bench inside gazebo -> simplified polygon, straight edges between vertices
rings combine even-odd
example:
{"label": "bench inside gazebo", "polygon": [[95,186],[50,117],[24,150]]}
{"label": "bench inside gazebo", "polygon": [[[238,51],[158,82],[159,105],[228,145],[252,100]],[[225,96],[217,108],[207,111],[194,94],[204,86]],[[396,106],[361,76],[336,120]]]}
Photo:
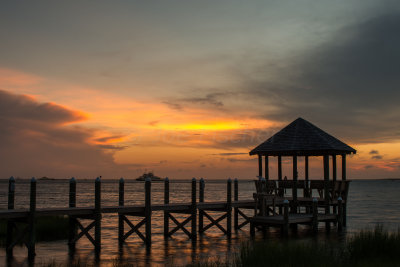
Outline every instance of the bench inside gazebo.
{"label": "bench inside gazebo", "polygon": [[[346,225],[346,203],[349,185],[346,175],[346,155],[355,154],[356,150],[302,118],[298,118],[264,142],[249,152],[250,155],[258,155],[258,178],[255,182],[257,191],[254,195],[256,205],[255,210],[255,216],[250,219],[253,231],[256,225],[276,225],[287,226],[291,224],[296,225],[302,223],[315,225],[319,221],[325,221],[328,231],[330,227],[330,222],[339,223],[340,228]],[[323,157],[323,179],[309,181],[309,157]],[[292,179],[282,179],[282,157],[292,157]],[[278,169],[277,180],[270,179],[269,164],[269,157],[277,157]],[[305,167],[304,180],[298,180],[298,157],[304,157]],[[337,180],[337,156],[341,156],[341,179]],[[330,180],[330,158],[332,162],[332,176]],[[318,213],[318,207],[323,208],[324,213]],[[291,192],[291,196],[285,195],[286,189]],[[303,195],[299,197],[298,190],[303,190]],[[263,156],[265,165],[263,175]],[[284,208],[290,205],[290,210]]]}

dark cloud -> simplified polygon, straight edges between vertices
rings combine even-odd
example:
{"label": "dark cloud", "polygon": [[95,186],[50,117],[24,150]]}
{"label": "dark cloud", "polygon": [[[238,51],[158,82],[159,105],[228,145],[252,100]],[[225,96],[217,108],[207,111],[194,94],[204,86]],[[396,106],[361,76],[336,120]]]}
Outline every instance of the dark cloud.
{"label": "dark cloud", "polygon": [[[121,165],[117,168],[110,153],[105,153],[99,146],[91,145],[86,141],[93,137],[91,131],[82,128],[64,125],[84,118],[79,113],[54,104],[46,103],[42,104],[29,97],[13,94],[0,90],[0,123],[1,127],[0,134],[0,167],[2,175],[9,176],[31,177],[33,176],[62,177],[66,175],[78,177],[97,177],[100,171],[103,176],[110,175],[109,171],[121,170],[123,172],[130,168]],[[108,146],[102,148],[113,149],[122,149]],[[114,173],[114,175],[121,175],[122,174]]]}
{"label": "dark cloud", "polygon": [[0,105],[1,111],[0,115],[2,118],[4,120],[9,118],[13,120],[22,120],[28,123],[33,122],[35,123],[40,122],[46,122],[55,124],[59,124],[73,122],[78,121],[84,119],[84,116],[80,113],[71,111],[66,109],[61,106],[51,103],[40,103],[36,102],[33,98],[26,96],[14,95],[0,89]]}
{"label": "dark cloud", "polygon": [[245,162],[254,161],[258,158],[254,157],[251,157],[253,158],[245,159],[230,158],[226,158],[227,161],[228,159],[228,161],[233,163],[236,162]]}
{"label": "dark cloud", "polygon": [[210,93],[212,94],[208,94],[204,97],[194,97],[184,98],[179,101],[183,102],[187,102],[196,104],[209,105],[216,107],[220,107],[224,106],[223,102],[220,100],[218,99],[226,94],[222,93]]}
{"label": "dark cloud", "polygon": [[128,148],[128,146],[121,146],[106,144],[102,144],[97,146],[103,149],[113,150],[117,150],[116,151],[127,149],[125,148]]}
{"label": "dark cloud", "polygon": [[123,135],[111,135],[113,136],[109,136],[95,139],[96,142],[105,143],[111,140],[115,139],[119,139],[125,136]]}
{"label": "dark cloud", "polygon": [[237,93],[230,91],[222,91],[214,92],[217,90],[211,89],[195,89],[191,90],[186,90],[183,94],[186,96],[178,98],[172,98],[168,100],[161,102],[167,105],[171,108],[177,110],[181,110],[185,108],[183,107],[196,105],[210,109],[222,110],[225,106],[224,101],[225,99],[230,98],[236,95]]}
{"label": "dark cloud", "polygon": [[374,155],[376,156],[372,156],[371,159],[381,160],[383,157],[384,156],[378,155]]}
{"label": "dark cloud", "polygon": [[[254,77],[250,74],[243,77],[243,96],[252,101],[252,105],[259,107],[260,113],[265,108],[264,117],[270,119],[281,121],[290,121],[300,116],[310,120],[338,137],[345,136],[355,142],[378,142],[399,139],[400,119],[400,106],[398,102],[400,95],[399,63],[400,59],[400,14],[395,13],[367,19],[354,25],[345,27],[335,34],[325,43],[287,59],[284,63],[266,63],[252,70]],[[259,78],[261,73],[265,73],[264,78]]]}
{"label": "dark cloud", "polygon": [[375,154],[379,154],[379,151],[375,150],[371,150],[369,153],[369,154],[374,155]]}
{"label": "dark cloud", "polygon": [[182,105],[181,105],[177,103],[175,103],[171,101],[162,101],[162,103],[167,105],[170,108],[176,110],[181,110],[183,109]]}
{"label": "dark cloud", "polygon": [[211,154],[214,155],[225,156],[229,156],[244,155],[248,155],[248,153],[220,153],[216,154]]}

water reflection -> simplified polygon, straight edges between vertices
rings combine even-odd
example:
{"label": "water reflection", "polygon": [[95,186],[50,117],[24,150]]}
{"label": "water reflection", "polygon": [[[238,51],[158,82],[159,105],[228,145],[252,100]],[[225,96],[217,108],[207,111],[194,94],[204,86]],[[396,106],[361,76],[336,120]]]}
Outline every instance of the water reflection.
{"label": "water reflection", "polygon": [[[163,233],[163,212],[152,212],[152,245],[148,249],[141,239],[134,234],[128,238],[122,246],[118,246],[118,216],[114,214],[104,214],[102,221],[102,247],[99,266],[111,266],[116,262],[124,263],[128,262],[140,266],[181,266],[198,260],[217,259],[224,260],[231,257],[238,249],[241,243],[249,240],[249,230],[248,225],[236,233],[229,239],[215,226],[202,235],[198,235],[198,240],[194,243],[180,230],[170,238],[165,239]],[[383,223],[390,229],[396,230],[399,224],[400,212],[400,200],[397,196],[400,188],[400,181],[353,181],[350,187],[348,209],[348,226],[346,231],[350,233],[366,227],[372,227],[376,222]],[[57,263],[70,264],[80,261],[93,264],[96,259],[93,246],[86,238],[82,238],[77,244],[75,253],[69,257],[67,241],[41,242],[36,244],[37,257],[34,262],[38,265],[53,261]],[[68,206],[68,181],[38,181],[38,207]],[[322,241],[327,238],[339,242],[343,241],[346,237],[346,232],[338,235],[334,227],[330,233],[324,233],[324,228],[321,223],[319,231],[323,233],[316,236],[311,236],[308,227],[299,227],[297,232],[291,231],[290,240],[307,241]],[[170,185],[170,203],[190,202],[190,182],[184,183],[172,183]],[[93,195],[94,182],[84,183],[78,181],[77,191],[77,200],[78,206],[92,206],[94,201]],[[144,203],[143,183],[132,183],[126,182],[126,205]],[[223,200],[226,196],[226,182],[206,183],[205,201],[216,201]],[[104,183],[102,189],[103,205],[115,205],[118,201],[118,181]],[[16,208],[28,207],[29,183],[17,183]],[[11,266],[28,266],[26,256],[28,251],[23,247],[17,247],[14,251],[15,256]],[[250,199],[254,190],[253,183],[239,183],[239,199]],[[163,184],[159,183],[152,186],[152,203],[163,203]],[[275,240],[282,240],[279,229],[270,228],[266,233],[265,238]],[[5,209],[7,202],[6,186],[0,186],[0,209]],[[5,265],[5,249],[0,247],[0,266]],[[181,214],[174,214],[177,220],[182,221],[187,217]],[[255,240],[263,240],[262,232],[257,232]],[[248,210],[244,212],[250,216],[252,211]],[[133,219],[135,225],[141,218]]]}

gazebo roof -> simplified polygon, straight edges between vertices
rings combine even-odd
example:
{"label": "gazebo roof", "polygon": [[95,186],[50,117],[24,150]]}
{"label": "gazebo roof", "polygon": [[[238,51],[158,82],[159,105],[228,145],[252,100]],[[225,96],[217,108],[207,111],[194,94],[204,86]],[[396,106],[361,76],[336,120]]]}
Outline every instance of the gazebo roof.
{"label": "gazebo roof", "polygon": [[312,156],[335,155],[356,153],[356,150],[334,137],[307,121],[301,118],[298,118],[267,140],[249,152],[250,155],[258,154],[259,155],[284,156],[305,156],[307,155]]}

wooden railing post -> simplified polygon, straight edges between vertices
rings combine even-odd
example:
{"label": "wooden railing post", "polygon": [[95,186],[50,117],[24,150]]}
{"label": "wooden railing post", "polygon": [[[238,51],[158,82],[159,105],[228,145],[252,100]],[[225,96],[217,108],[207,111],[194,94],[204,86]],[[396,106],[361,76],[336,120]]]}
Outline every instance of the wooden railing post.
{"label": "wooden railing post", "polygon": [[[6,249],[7,258],[12,258],[13,256],[13,248],[11,247],[12,241],[13,236],[14,224],[11,220],[8,220],[7,223],[6,247]],[[14,177],[10,177],[9,179],[8,190],[8,210],[12,210],[14,209],[15,201],[15,181]]]}
{"label": "wooden railing post", "polygon": [[[201,178],[199,184],[199,203],[203,203],[204,201],[204,193],[205,185],[204,180],[205,179]],[[202,210],[199,210],[199,232],[201,233],[203,232],[204,222],[204,215]]]}
{"label": "wooden railing post", "polygon": [[[234,210],[234,228],[236,232],[238,229],[239,221],[239,217],[238,207],[235,207]],[[238,201],[238,180],[236,177],[234,180],[234,201]]]}
{"label": "wooden railing post", "polygon": [[343,225],[343,206],[342,199],[340,196],[338,199],[338,211],[337,218],[338,230],[341,231],[342,231]]}
{"label": "wooden railing post", "polygon": [[[164,181],[164,204],[169,204],[169,179],[167,176]],[[168,237],[169,229],[169,212],[165,210],[164,213],[164,236],[167,237]]]}
{"label": "wooden railing post", "polygon": [[101,249],[101,181],[100,177],[97,177],[95,181],[95,208],[94,212],[95,228],[95,250],[96,258],[98,257]]}
{"label": "wooden railing post", "polygon": [[[124,215],[120,214],[118,216],[118,237],[119,245],[122,245],[123,241],[124,231],[124,223],[123,216]],[[120,207],[124,206],[124,184],[125,186],[124,178],[121,177],[119,181],[119,199],[118,204]]]}
{"label": "wooden railing post", "polygon": [[318,232],[318,202],[317,198],[313,198],[312,203],[312,210],[313,214],[312,225],[313,232],[316,233]]}
{"label": "wooden railing post", "polygon": [[[75,218],[70,215],[69,218],[69,223],[68,246],[71,254],[75,251],[75,244],[74,239],[76,235],[77,228],[76,227]],[[69,182],[69,208],[75,208],[76,206],[76,181],[74,177],[72,177]]]}
{"label": "wooden railing post", "polygon": [[152,214],[151,205],[151,178],[147,177],[146,176],[145,183],[145,221],[145,237],[146,241],[145,242],[148,247],[151,245],[152,236],[151,227],[151,219]]}
{"label": "wooden railing post", "polygon": [[197,236],[196,221],[197,223],[197,214],[196,195],[196,179],[194,178],[192,178],[192,184],[191,182],[192,188],[192,195],[191,214],[191,238],[193,241],[196,240]]}
{"label": "wooden railing post", "polygon": [[284,213],[283,215],[284,219],[283,230],[283,234],[286,238],[288,236],[289,224],[289,202],[286,198],[283,203],[284,205]]}
{"label": "wooden railing post", "polygon": [[229,178],[227,182],[227,216],[226,220],[227,224],[227,235],[229,239],[231,237],[232,229],[232,180]]}
{"label": "wooden railing post", "polygon": [[29,227],[28,236],[29,234],[27,248],[28,246],[28,258],[30,261],[34,258],[35,254],[35,223],[36,203],[36,180],[33,176],[30,183],[30,206],[28,222],[29,223]]}

